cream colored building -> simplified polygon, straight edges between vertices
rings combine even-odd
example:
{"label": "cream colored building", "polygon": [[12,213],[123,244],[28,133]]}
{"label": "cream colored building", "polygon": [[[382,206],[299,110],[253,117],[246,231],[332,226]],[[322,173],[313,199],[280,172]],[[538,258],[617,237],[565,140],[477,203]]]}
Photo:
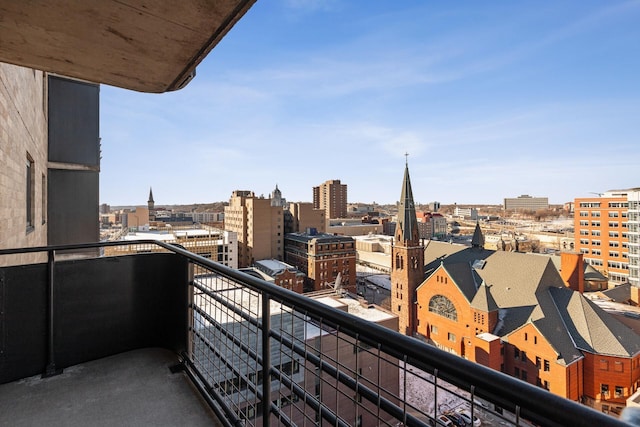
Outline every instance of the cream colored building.
{"label": "cream colored building", "polygon": [[282,206],[273,206],[271,198],[258,197],[251,191],[236,190],[232,194],[228,204],[225,208],[224,216],[225,220],[224,225],[225,230],[236,232],[238,239],[238,267],[250,267],[256,260],[271,259],[283,260],[284,238],[284,210]]}
{"label": "cream colored building", "polygon": [[326,220],[325,210],[314,208],[312,203],[295,202],[297,203],[289,203],[285,215],[287,227],[286,232],[303,232],[310,228],[315,228],[318,232],[323,233],[326,231],[327,219]]}

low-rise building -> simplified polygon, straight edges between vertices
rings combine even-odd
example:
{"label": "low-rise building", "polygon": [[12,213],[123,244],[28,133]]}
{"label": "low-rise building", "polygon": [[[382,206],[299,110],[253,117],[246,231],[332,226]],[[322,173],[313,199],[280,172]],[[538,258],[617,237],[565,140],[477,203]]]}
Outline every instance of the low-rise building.
{"label": "low-rise building", "polygon": [[290,233],[285,236],[285,261],[301,270],[307,277],[305,291],[321,290],[330,287],[340,287],[354,293],[356,292],[356,258],[355,241],[352,237],[334,235],[323,233],[318,233],[314,230],[302,233]]}
{"label": "low-rise building", "polygon": [[[175,227],[169,226],[160,229],[144,231],[140,230],[123,235],[119,239],[128,241],[145,240],[151,239],[173,244],[177,244],[189,251],[208,259],[215,261],[232,268],[238,268],[238,241],[236,233],[204,226],[200,228],[191,227]],[[110,256],[163,250],[155,245],[125,245],[105,247],[105,254]]]}
{"label": "low-rise building", "polygon": [[298,293],[303,293],[304,289],[305,275],[295,267],[278,260],[262,260],[256,261],[253,268],[263,273],[262,278],[277,285]]}
{"label": "low-rise building", "polygon": [[522,195],[515,198],[504,198],[504,210],[521,210],[528,211],[545,210],[549,209],[548,197],[534,197],[527,195]]}

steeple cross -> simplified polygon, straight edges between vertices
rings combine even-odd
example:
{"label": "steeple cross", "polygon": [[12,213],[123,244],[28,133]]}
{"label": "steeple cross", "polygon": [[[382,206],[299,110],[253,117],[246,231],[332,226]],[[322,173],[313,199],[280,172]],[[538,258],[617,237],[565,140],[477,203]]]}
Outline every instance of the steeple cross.
{"label": "steeple cross", "polygon": [[409,153],[407,152],[405,152],[406,163],[408,166],[408,159]]}

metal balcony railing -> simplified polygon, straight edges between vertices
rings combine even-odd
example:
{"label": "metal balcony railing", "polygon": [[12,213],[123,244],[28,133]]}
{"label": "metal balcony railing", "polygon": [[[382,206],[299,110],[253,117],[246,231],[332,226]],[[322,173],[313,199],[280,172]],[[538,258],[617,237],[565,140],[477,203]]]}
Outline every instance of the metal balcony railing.
{"label": "metal balcony railing", "polygon": [[[44,326],[35,333],[47,335],[46,343],[24,344],[23,340],[6,340],[3,356],[14,369],[11,374],[0,372],[0,383],[31,375],[38,368],[51,375],[72,364],[141,346],[162,345],[179,353],[182,367],[224,424],[231,426],[296,425],[369,426],[433,426],[442,414],[460,408],[491,425],[604,426],[627,425],[617,419],[552,394],[540,388],[456,356],[339,309],[205,259],[179,247],[155,241],[138,241],[2,250],[0,256],[28,252],[48,252],[47,265],[0,268],[4,300],[0,328],[8,336],[34,333],[20,322],[26,312]],[[95,248],[119,256],[65,261],[55,260],[59,252]],[[15,282],[29,279],[31,285],[20,288]],[[42,353],[40,357],[25,359],[25,354]]]}

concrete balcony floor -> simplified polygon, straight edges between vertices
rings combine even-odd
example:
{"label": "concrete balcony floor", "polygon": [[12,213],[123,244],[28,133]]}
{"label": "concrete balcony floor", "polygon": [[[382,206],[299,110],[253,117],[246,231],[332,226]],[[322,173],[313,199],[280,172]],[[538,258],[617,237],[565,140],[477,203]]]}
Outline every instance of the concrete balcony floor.
{"label": "concrete balcony floor", "polygon": [[0,426],[27,426],[42,425],[51,426],[173,426],[179,425],[198,426],[222,426],[183,372],[172,374],[168,368],[177,363],[177,356],[169,351],[155,348],[133,351],[69,367],[60,375],[43,379],[39,376],[27,378],[0,386]]}

